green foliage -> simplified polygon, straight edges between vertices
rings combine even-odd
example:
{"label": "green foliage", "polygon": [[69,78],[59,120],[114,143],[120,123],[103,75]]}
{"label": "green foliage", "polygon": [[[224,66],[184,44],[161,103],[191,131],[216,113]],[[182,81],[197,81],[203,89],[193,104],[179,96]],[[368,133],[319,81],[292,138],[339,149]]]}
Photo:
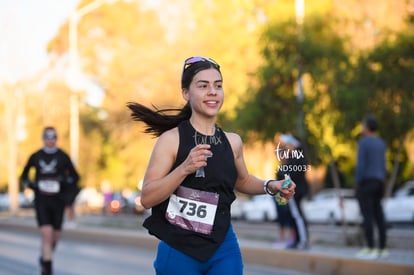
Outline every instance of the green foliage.
{"label": "green foliage", "polygon": [[[410,166],[406,151],[402,150],[402,155],[397,155],[401,148],[407,140],[406,136],[414,128],[414,123],[411,118],[414,105],[414,95],[412,91],[414,80],[408,76],[414,74],[414,33],[408,30],[404,30],[398,33],[392,33],[380,44],[365,55],[361,55],[358,60],[354,75],[348,87],[342,87],[338,93],[333,95],[336,103],[334,107],[344,114],[343,117],[346,122],[343,127],[344,133],[351,133],[360,122],[363,116],[368,113],[375,113],[380,122],[380,134],[386,141],[389,151],[388,157],[389,161],[388,170],[396,169],[394,161],[397,157],[401,165],[397,178],[397,183],[403,182],[412,176],[412,172],[408,167]],[[351,139],[357,136],[348,135]]]}
{"label": "green foliage", "polygon": [[[308,16],[302,28],[291,20],[269,24],[261,39],[263,64],[257,71],[257,81],[253,83],[249,89],[249,95],[237,111],[239,119],[234,127],[241,129],[244,136],[266,140],[272,140],[275,134],[282,132],[291,132],[298,135],[297,125],[301,108],[304,113],[305,131],[305,142],[308,146],[312,161],[316,164],[321,163],[326,165],[329,161],[341,159],[342,167],[350,179],[353,174],[353,167],[355,162],[356,142],[360,132],[359,124],[366,113],[374,113],[380,118],[382,133],[390,149],[388,156],[390,172],[399,147],[403,145],[407,132],[413,129],[413,120],[408,118],[412,115],[414,100],[412,90],[414,78],[408,76],[414,75],[414,38],[412,31],[388,32],[382,35],[384,42],[369,50],[362,48],[358,51],[349,51],[349,40],[338,32],[338,26],[331,23],[336,21],[327,13],[320,16]],[[304,87],[305,99],[303,105],[299,105],[296,97],[297,81],[300,75]],[[402,167],[401,171],[407,171],[408,160],[404,151],[400,159]]]}
{"label": "green foliage", "polygon": [[[298,119],[301,108],[305,113],[306,130],[307,136],[306,142],[320,148],[320,141],[323,137],[325,128],[319,126],[322,118],[326,117],[326,125],[334,125],[335,116],[332,112],[329,93],[335,91],[340,83],[344,81],[341,77],[349,68],[349,61],[342,45],[342,41],[336,34],[335,30],[328,27],[329,18],[325,17],[308,18],[300,34],[295,22],[291,21],[270,25],[264,34],[262,38],[264,64],[259,70],[257,75],[259,80],[258,87],[251,87],[249,97],[238,110],[239,114],[238,129],[249,129],[244,132],[245,136],[251,130],[261,133],[263,139],[272,140],[276,132],[291,132],[298,135],[297,128]],[[300,74],[302,75],[302,82],[304,86],[305,100],[302,106],[297,101],[297,81]]]}

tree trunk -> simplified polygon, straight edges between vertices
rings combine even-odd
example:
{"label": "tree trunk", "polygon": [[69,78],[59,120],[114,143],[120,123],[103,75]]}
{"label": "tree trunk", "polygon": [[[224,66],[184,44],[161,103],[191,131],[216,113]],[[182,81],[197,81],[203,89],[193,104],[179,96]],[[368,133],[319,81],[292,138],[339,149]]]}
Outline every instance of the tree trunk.
{"label": "tree trunk", "polygon": [[393,187],[394,187],[398,172],[400,164],[400,158],[401,154],[404,144],[404,136],[401,136],[399,140],[399,145],[397,150],[397,154],[395,156],[393,164],[393,168],[390,179],[389,180],[386,186],[386,188],[384,196],[385,199],[389,198],[392,194]]}
{"label": "tree trunk", "polygon": [[347,225],[344,208],[344,203],[342,195],[340,192],[340,188],[341,188],[339,176],[337,168],[334,160],[331,160],[329,164],[331,175],[335,189],[337,190],[337,194],[339,198],[341,205],[341,209],[340,207],[341,213],[341,223],[343,231],[344,238],[346,243],[345,244],[347,245],[351,242],[347,233]]}

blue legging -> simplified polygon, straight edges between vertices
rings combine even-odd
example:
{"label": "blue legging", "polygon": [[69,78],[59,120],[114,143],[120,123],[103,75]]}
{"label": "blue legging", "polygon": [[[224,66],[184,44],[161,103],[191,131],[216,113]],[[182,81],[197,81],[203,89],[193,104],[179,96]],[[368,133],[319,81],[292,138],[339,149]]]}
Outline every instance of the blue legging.
{"label": "blue legging", "polygon": [[232,227],[230,227],[225,239],[216,252],[205,262],[201,262],[171,247],[163,241],[159,242],[157,255],[154,262],[154,266],[157,275],[226,275],[243,275],[243,266],[241,254],[237,239]]}

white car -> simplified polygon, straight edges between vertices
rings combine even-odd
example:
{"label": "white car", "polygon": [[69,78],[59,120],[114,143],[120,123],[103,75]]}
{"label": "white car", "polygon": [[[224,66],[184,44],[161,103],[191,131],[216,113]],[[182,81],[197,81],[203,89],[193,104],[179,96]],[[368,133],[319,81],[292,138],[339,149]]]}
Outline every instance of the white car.
{"label": "white car", "polygon": [[[33,192],[26,194],[24,192],[20,192],[17,197],[18,203],[20,208],[28,208],[33,207],[34,201]],[[0,210],[9,210],[10,204],[10,197],[8,193],[0,193]]]}
{"label": "white car", "polygon": [[414,222],[414,181],[410,181],[406,183],[405,182],[404,186],[395,192],[394,196],[384,200],[384,209],[385,217],[387,222]]}
{"label": "white car", "polygon": [[231,205],[231,218],[235,220],[239,220],[244,218],[243,211],[243,205],[249,200],[245,197],[241,196],[237,196],[236,198]]}
{"label": "white car", "polygon": [[266,194],[267,195],[258,195],[254,196],[248,201],[244,203],[242,208],[243,214],[243,218],[248,221],[260,222],[267,221],[274,221],[277,219],[277,215],[276,206],[274,201],[274,197],[270,196]]}
{"label": "white car", "polygon": [[340,189],[330,188],[321,190],[310,199],[304,200],[302,203],[302,207],[306,220],[311,223],[319,223],[338,224],[344,221],[347,223],[351,223],[356,224],[361,223],[362,219],[358,202],[355,196],[355,191],[352,189]]}
{"label": "white car", "polygon": [[86,188],[81,189],[75,200],[75,211],[80,214],[89,213],[102,213],[104,206],[104,199],[103,195],[94,188],[90,187],[86,187]]}

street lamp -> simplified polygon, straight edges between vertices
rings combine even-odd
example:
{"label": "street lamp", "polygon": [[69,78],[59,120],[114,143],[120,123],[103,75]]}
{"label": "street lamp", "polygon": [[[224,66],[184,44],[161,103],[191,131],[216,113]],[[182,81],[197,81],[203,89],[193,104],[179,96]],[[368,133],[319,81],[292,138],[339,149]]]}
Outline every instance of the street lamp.
{"label": "street lamp", "polygon": [[67,82],[72,91],[70,97],[70,154],[73,162],[77,166],[79,159],[79,92],[85,88],[85,77],[82,73],[79,63],[78,38],[77,28],[80,19],[85,15],[95,10],[106,3],[111,4],[116,2],[118,0],[96,0],[79,9],[74,11],[69,18],[69,65]]}

